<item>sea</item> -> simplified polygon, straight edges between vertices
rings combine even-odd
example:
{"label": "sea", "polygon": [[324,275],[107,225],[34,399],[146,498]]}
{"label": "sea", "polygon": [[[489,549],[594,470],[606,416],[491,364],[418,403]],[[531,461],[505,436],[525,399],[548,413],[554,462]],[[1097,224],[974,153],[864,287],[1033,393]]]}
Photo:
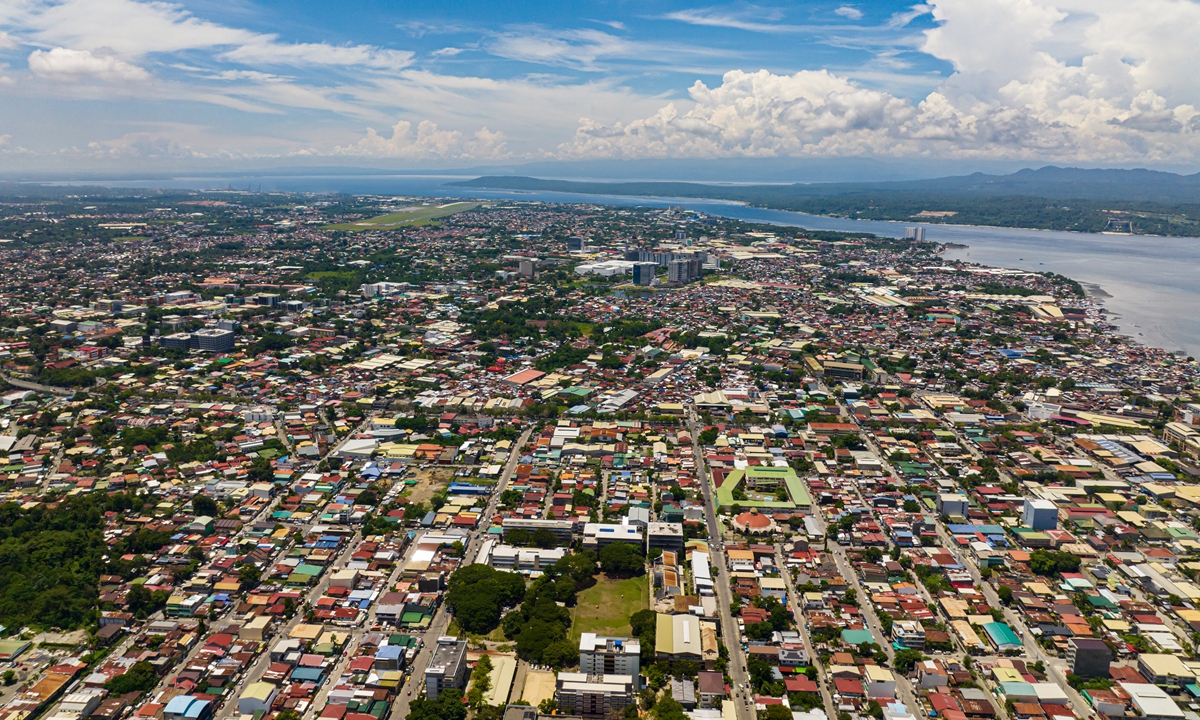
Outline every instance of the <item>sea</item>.
{"label": "sea", "polygon": [[276,192],[364,194],[658,207],[679,206],[703,213],[761,223],[818,230],[872,233],[881,236],[902,237],[906,227],[922,225],[928,241],[953,244],[944,257],[991,266],[1061,274],[1080,282],[1094,299],[1103,303],[1120,332],[1144,344],[1187,355],[1200,356],[1200,239],[1135,235],[1077,233],[989,227],[856,220],[758,208],[727,201],[683,198],[641,197],[451,187],[447,183],[475,177],[455,175],[310,175],[179,176],[174,178],[62,181],[56,185],[84,185],[145,189],[236,190]]}

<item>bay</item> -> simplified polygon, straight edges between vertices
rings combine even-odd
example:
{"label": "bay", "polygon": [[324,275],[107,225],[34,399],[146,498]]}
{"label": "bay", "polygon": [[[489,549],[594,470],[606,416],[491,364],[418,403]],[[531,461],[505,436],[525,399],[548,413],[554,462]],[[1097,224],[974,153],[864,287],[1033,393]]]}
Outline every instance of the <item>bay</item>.
{"label": "bay", "polygon": [[[1145,344],[1200,356],[1200,238],[1092,234],[956,225],[926,224],[926,240],[967,246],[947,250],[945,257],[989,266],[1058,273],[1081,282],[1110,312],[1110,316],[1122,332]],[[660,207],[674,205],[709,214],[775,225],[901,237],[905,227],[921,224],[854,220],[751,207],[731,202],[686,198],[636,197],[450,187],[446,183],[475,177],[456,175],[309,175],[180,176],[173,179],[61,181],[57,185],[92,185],[141,189],[158,188],[204,190],[236,189],[269,192],[339,193],[457,198]]]}

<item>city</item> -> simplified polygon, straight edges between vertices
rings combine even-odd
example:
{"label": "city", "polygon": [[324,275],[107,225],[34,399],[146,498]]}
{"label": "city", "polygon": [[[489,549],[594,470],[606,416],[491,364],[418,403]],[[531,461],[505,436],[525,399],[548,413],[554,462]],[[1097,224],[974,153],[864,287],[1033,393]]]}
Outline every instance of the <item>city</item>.
{"label": "city", "polygon": [[747,223],[674,206],[666,208],[227,191],[17,198],[3,205],[0,294],[0,445],[8,456],[0,491],[0,720],[464,720],[534,720],[548,716],[666,720],[1120,720],[1195,720],[1200,709],[1200,396],[1196,360],[1121,336],[1101,301],[1069,277],[945,260],[934,229],[916,225],[900,239]]}

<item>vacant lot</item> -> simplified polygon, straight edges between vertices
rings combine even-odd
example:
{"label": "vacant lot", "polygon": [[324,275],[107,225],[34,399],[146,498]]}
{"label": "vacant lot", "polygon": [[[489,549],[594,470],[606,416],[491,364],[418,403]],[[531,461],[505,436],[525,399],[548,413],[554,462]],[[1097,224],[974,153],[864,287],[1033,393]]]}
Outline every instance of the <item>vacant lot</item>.
{"label": "vacant lot", "polygon": [[434,219],[476,208],[479,203],[463,202],[440,205],[426,205],[416,206],[368,219],[325,226],[326,229],[356,231],[390,229],[407,226],[422,225],[427,223]]}
{"label": "vacant lot", "polygon": [[409,478],[417,481],[414,485],[409,486],[405,495],[412,503],[427,503],[440,491],[446,489],[454,476],[454,472],[451,468],[436,468],[419,469],[412,473]]}
{"label": "vacant lot", "polygon": [[585,632],[628,637],[631,633],[629,619],[632,614],[648,607],[648,575],[625,580],[609,579],[601,574],[596,585],[580,593],[577,598],[577,604],[573,611],[573,620],[571,632],[572,639],[576,640]]}

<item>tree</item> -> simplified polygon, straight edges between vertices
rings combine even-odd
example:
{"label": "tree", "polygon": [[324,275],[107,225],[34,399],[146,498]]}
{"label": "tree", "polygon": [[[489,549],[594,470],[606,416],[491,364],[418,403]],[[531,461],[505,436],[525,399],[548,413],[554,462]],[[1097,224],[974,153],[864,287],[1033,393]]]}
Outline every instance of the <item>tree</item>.
{"label": "tree", "polygon": [[1031,552],[1029,566],[1031,571],[1035,574],[1043,576],[1052,576],[1058,573],[1069,572],[1074,572],[1079,569],[1081,562],[1079,558],[1069,553],[1060,551],[1050,551],[1038,549]]}
{"label": "tree", "polygon": [[1002,585],[998,588],[997,593],[1001,602],[1007,605],[1011,603],[1013,596],[1013,592],[1011,588],[1005,585]]}
{"label": "tree", "polygon": [[203,494],[198,494],[192,497],[192,507],[195,515],[202,516],[215,517],[219,515],[219,507],[215,500]]}
{"label": "tree", "polygon": [[112,695],[121,695],[132,692],[142,693],[151,690],[157,685],[158,679],[153,667],[149,662],[139,661],[131,666],[124,674],[113,677],[105,683],[105,687]]}
{"label": "tree", "polygon": [[919,662],[925,660],[925,655],[919,651],[910,649],[904,649],[895,652],[893,665],[896,670],[905,674],[911,670]]}
{"label": "tree", "polygon": [[472,564],[461,567],[451,575],[446,596],[446,604],[454,613],[459,626],[465,631],[480,634],[487,634],[498,627],[503,609],[521,600],[525,594],[524,581],[519,574],[500,571],[481,564]]}
{"label": "tree", "polygon": [[715,427],[708,427],[699,434],[698,440],[701,445],[710,445],[714,444],[719,436],[719,430]]}
{"label": "tree", "polygon": [[622,542],[615,542],[603,548],[600,552],[600,566],[606,574],[619,577],[631,577],[643,574],[645,570],[645,559],[638,548],[631,544]]}
{"label": "tree", "polygon": [[440,690],[437,699],[429,700],[422,695],[413,699],[409,706],[409,713],[406,720],[465,720],[467,713],[467,708],[463,701],[463,694],[461,690],[452,688]]}
{"label": "tree", "polygon": [[758,720],[792,720],[792,709],[782,704],[768,705],[765,710],[759,712],[757,715]]}
{"label": "tree", "polygon": [[545,698],[539,703],[538,708],[539,713],[546,715],[554,714],[558,708],[558,702],[552,698]]}

